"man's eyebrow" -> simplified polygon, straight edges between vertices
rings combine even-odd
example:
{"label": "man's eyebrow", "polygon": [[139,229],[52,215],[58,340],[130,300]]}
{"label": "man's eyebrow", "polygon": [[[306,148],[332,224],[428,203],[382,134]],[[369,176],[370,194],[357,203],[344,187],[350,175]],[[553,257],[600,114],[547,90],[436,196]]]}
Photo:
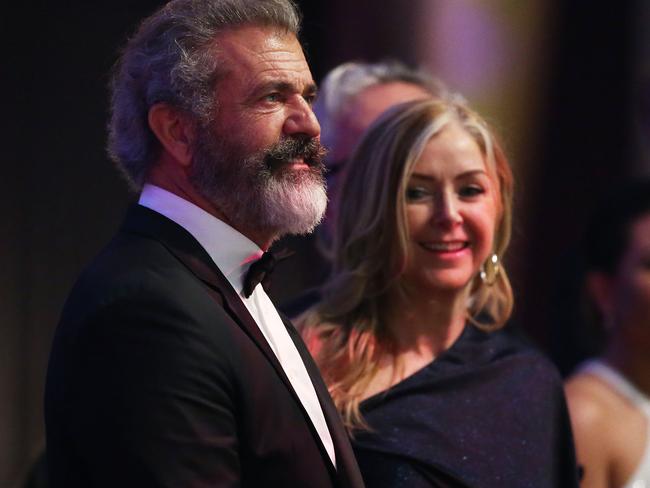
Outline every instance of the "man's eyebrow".
{"label": "man's eyebrow", "polygon": [[[296,84],[290,82],[282,81],[271,81],[261,84],[255,91],[255,93],[261,93],[271,91],[276,91],[286,93],[290,93],[294,92],[299,91]],[[317,91],[317,86],[314,82],[307,84],[302,92],[303,95],[315,95]]]}

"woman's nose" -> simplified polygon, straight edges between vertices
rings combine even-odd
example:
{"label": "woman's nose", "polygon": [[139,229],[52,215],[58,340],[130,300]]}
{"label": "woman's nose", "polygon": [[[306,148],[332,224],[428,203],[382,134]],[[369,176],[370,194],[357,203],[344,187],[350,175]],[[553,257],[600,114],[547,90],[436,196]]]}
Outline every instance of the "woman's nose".
{"label": "woman's nose", "polygon": [[458,201],[451,192],[442,192],[435,198],[433,217],[433,222],[438,225],[443,225],[452,226],[461,222],[462,218],[459,211]]}

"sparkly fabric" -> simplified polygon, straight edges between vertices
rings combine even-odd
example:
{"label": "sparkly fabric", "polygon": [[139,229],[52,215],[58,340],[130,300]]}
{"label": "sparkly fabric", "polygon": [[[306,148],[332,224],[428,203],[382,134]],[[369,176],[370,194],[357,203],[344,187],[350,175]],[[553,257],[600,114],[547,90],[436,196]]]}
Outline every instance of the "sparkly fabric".
{"label": "sparkly fabric", "polygon": [[356,432],[353,445],[367,488],[451,486],[456,487],[549,487],[577,487],[577,471],[569,418],[560,377],[554,366],[540,354],[506,331],[486,333],[468,324],[461,336],[452,347],[427,366],[388,390],[363,401],[361,411],[373,431]]}

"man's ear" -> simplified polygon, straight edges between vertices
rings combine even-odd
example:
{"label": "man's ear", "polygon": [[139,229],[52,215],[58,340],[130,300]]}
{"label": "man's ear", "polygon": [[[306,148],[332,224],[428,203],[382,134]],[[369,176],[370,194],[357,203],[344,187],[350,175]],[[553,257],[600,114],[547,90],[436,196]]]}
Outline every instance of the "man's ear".
{"label": "man's ear", "polygon": [[177,162],[186,167],[190,165],[192,158],[192,150],[195,132],[195,128],[188,116],[181,111],[165,103],[156,103],[149,109],[148,116],[148,122],[151,129],[163,147]]}
{"label": "man's ear", "polygon": [[588,273],[586,276],[586,282],[587,292],[604,318],[610,317],[613,311],[614,304],[613,287],[613,278],[603,272],[594,271]]}

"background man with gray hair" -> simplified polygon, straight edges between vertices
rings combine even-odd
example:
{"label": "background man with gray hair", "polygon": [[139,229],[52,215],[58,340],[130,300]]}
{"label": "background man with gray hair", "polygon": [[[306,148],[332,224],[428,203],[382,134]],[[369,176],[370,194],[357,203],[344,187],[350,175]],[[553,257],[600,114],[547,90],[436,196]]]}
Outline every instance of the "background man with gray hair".
{"label": "background man with gray hair", "polygon": [[109,152],[139,196],[117,235],[80,277],[66,304],[52,348],[45,397],[48,459],[52,487],[203,487],[226,486],[359,487],[363,485],[345,432],[312,359],[292,326],[283,321],[259,283],[274,258],[264,251],[282,234],[310,232],[321,220],[326,204],[319,125],[310,107],[316,89],[297,37],[300,18],[291,0],[174,0],[145,20],[122,52],[113,76]]}
{"label": "background man with gray hair", "polygon": [[[330,71],[322,81],[317,99],[314,105],[314,110],[321,125],[321,142],[329,151],[325,161],[328,171],[328,195],[332,204],[336,202],[340,183],[339,179],[347,161],[367,129],[383,112],[398,104],[433,96],[447,96],[447,91],[443,84],[423,71],[414,69],[394,60],[375,63],[349,62],[341,64]],[[324,223],[326,227],[331,226],[332,222],[327,217]],[[330,203],[327,212],[328,216],[332,214],[333,208]]]}

